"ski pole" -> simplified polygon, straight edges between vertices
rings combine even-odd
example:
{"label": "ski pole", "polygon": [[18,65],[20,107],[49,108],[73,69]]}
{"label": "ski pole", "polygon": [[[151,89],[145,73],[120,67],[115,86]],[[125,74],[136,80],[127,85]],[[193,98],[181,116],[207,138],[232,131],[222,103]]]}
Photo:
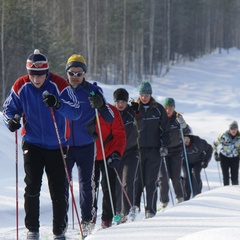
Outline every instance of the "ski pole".
{"label": "ski pole", "polygon": [[134,206],[132,204],[125,189],[120,178],[118,173],[115,167],[114,170],[116,174],[118,180],[124,194],[131,208]]}
{"label": "ski pole", "polygon": [[[144,189],[143,173],[142,165],[141,156],[140,144],[139,141],[139,136],[137,136],[137,144],[139,155],[139,159],[138,163],[140,175],[142,188],[143,200],[143,201],[145,212],[146,215],[146,203]],[[136,128],[139,135],[139,129],[137,121],[136,122]]]}
{"label": "ski pole", "polygon": [[[65,158],[66,157],[63,151],[63,149],[59,133],[53,108],[51,107],[49,107],[52,117],[54,126],[58,141],[61,154],[65,170],[69,186],[72,198],[73,203],[77,218],[79,226],[80,232],[83,239],[84,237],[82,229],[78,212],[75,199],[74,196],[73,189],[69,173],[68,172],[67,166]],[[44,93],[43,91],[43,97],[49,94],[46,90]]]}
{"label": "ski pole", "polygon": [[93,223],[95,224],[97,220],[97,207],[98,203],[99,191],[99,179],[97,182],[97,188],[95,190],[94,200],[93,207],[94,211],[93,209]]}
{"label": "ski pole", "polygon": [[[100,143],[101,145],[102,152],[104,164],[106,175],[106,177],[109,193],[110,202],[113,216],[114,216],[113,219],[114,222],[118,222],[120,219],[120,217],[116,215],[115,214],[113,203],[111,191],[111,187],[110,185],[108,171],[107,166],[105,153],[104,148],[102,135],[100,122],[98,114],[98,110],[99,109],[95,108],[95,113],[98,127]],[[93,97],[95,93],[93,92],[90,93]]]}
{"label": "ski pole", "polygon": [[[18,220],[19,216],[18,199],[18,132],[16,129],[15,133],[15,137],[16,153],[16,160],[15,164],[17,165],[15,165],[16,169],[15,167],[16,173],[16,238],[17,240],[19,239],[18,236],[19,236],[18,231],[19,222]],[[17,121],[20,121],[20,116],[16,114],[14,117]]]}
{"label": "ski pole", "polygon": [[115,167],[114,170],[116,174],[118,180],[124,194],[127,200],[130,207],[130,208],[129,212],[132,220],[136,219],[135,218],[135,215],[137,208],[135,205],[134,207],[130,200],[125,188],[124,187],[119,175]]}
{"label": "ski pole", "polygon": [[[71,202],[72,202],[72,229],[74,229],[74,209],[73,198]],[[73,189],[73,180],[71,182],[72,186]],[[72,180],[73,178],[73,177],[72,175]]]}
{"label": "ski pole", "polygon": [[[143,171],[142,167],[142,163],[141,152],[139,138],[139,128],[138,123],[136,120],[135,123],[138,135],[137,136],[137,144],[139,155],[139,159],[138,163],[140,175],[142,188],[143,201],[145,212],[145,216],[146,214],[146,199],[144,189]],[[128,102],[135,102],[134,99],[132,99]]]}
{"label": "ski pole", "polygon": [[207,183],[209,191],[210,189],[210,187],[208,179],[205,168],[204,170],[205,176]]}
{"label": "ski pole", "polygon": [[162,157],[165,169],[167,179],[170,191],[170,194],[173,206],[174,206],[173,194],[172,189],[170,185],[170,178],[168,172],[168,168],[166,162],[166,157]]}
{"label": "ski pole", "polygon": [[193,197],[193,188],[191,178],[189,167],[187,155],[185,143],[184,138],[182,125],[180,123],[180,131],[182,140],[184,153],[186,164],[186,166],[188,177],[190,188],[192,195]]}
{"label": "ski pole", "polygon": [[220,184],[221,187],[222,185],[222,180],[220,172],[219,164],[217,160],[217,162],[218,172]]}

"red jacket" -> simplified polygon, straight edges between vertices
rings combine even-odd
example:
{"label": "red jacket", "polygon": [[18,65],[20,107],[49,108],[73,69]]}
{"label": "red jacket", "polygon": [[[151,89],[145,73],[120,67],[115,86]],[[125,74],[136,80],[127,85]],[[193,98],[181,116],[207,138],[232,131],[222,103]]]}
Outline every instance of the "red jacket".
{"label": "red jacket", "polygon": [[[116,107],[110,104],[109,105],[112,110],[113,110],[114,114],[114,119],[112,123],[113,124],[110,124],[103,120],[102,116],[99,113],[99,118],[101,129],[104,147],[105,153],[106,158],[107,158],[115,151],[119,153],[121,157],[122,156],[125,150],[126,142],[126,135],[124,126],[121,115]],[[99,137],[98,138],[96,142],[97,152],[96,160],[103,160],[102,147],[101,149],[100,137],[99,133],[98,124],[96,123],[97,124],[96,129]]]}

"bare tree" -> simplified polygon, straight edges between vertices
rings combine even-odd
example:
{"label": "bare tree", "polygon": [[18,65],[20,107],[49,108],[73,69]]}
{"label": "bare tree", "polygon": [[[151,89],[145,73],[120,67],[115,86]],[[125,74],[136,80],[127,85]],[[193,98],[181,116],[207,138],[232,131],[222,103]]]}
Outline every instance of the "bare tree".
{"label": "bare tree", "polygon": [[1,54],[2,66],[1,64],[2,68],[2,88],[1,99],[1,103],[3,103],[5,98],[6,93],[5,78],[5,67],[4,63],[5,61],[5,57],[4,52],[5,54],[4,43],[4,24],[5,8],[5,0],[2,0],[2,10],[1,27]]}

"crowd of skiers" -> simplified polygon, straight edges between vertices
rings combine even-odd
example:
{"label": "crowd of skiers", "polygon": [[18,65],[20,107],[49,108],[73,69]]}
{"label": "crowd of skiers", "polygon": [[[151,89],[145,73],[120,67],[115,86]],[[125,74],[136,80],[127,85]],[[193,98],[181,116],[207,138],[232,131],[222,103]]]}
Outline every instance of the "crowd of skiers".
{"label": "crowd of skiers", "polygon": [[212,146],[205,140],[193,134],[193,130],[186,122],[182,115],[175,110],[176,104],[174,98],[167,97],[161,105],[152,97],[152,88],[150,82],[142,82],[139,87],[139,96],[137,100],[129,102],[129,92],[124,88],[117,88],[113,94],[114,105],[109,104],[105,99],[102,89],[95,83],[91,83],[86,80],[87,66],[85,59],[81,55],[75,54],[67,59],[66,68],[67,80],[49,71],[48,59],[36,49],[26,60],[27,75],[18,78],[12,87],[3,105],[3,115],[4,121],[10,131],[14,132],[22,127],[22,147],[24,159],[25,180],[25,225],[28,230],[27,239],[39,239],[39,223],[40,205],[39,200],[43,173],[46,172],[52,203],[54,240],[64,240],[68,222],[68,211],[70,194],[77,212],[72,183],[72,171],[75,164],[78,170],[79,192],[79,201],[81,212],[81,234],[85,236],[92,232],[97,219],[99,191],[102,191],[102,203],[101,224],[103,228],[111,227],[113,221],[123,223],[129,220],[133,220],[138,211],[145,211],[145,217],[150,218],[155,216],[157,212],[158,194],[162,208],[166,208],[170,200],[175,204],[189,199],[202,192],[201,170],[206,168],[213,154],[216,161],[221,163],[224,185],[229,185],[229,178],[234,186],[238,183],[238,178],[240,143],[240,135],[237,121],[231,123],[228,130],[219,136]]}

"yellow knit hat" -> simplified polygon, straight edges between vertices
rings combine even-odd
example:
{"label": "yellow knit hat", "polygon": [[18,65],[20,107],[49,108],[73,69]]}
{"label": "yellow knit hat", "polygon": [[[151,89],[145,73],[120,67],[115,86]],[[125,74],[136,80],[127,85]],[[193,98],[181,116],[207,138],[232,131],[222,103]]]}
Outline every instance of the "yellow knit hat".
{"label": "yellow knit hat", "polygon": [[73,54],[68,60],[66,66],[66,70],[67,72],[69,68],[74,67],[81,67],[85,73],[87,72],[87,68],[85,59],[80,55],[78,54]]}

